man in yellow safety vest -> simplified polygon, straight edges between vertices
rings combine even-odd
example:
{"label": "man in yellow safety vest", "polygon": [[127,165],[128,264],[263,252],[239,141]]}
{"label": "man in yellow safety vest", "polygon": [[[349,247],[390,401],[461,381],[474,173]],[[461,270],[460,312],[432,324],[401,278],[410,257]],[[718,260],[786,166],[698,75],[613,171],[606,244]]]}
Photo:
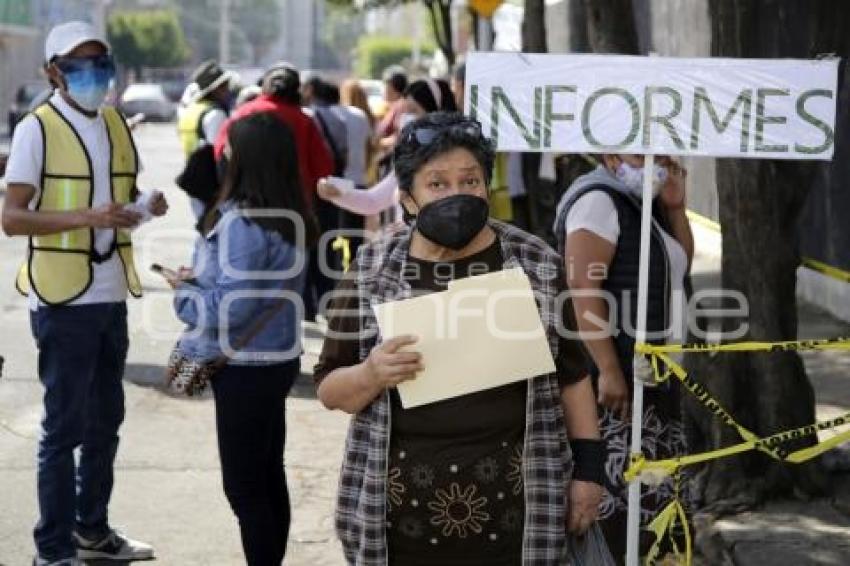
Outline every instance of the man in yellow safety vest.
{"label": "man in yellow safety vest", "polygon": [[[116,69],[106,40],[88,23],[72,22],[56,26],[46,37],[45,70],[57,91],[23,120],[15,131],[6,176],[8,187],[1,220],[5,233],[29,237],[28,255],[17,281],[19,290],[29,294],[32,329],[39,352],[39,377],[45,388],[42,434],[39,441],[37,479],[40,518],[34,532],[37,553],[34,565],[77,565],[81,559],[137,560],[153,557],[152,547],[123,536],[109,526],[107,510],[113,484],[113,466],[118,444],[118,430],[124,416],[123,374],[128,345],[126,294],[141,295],[141,285],[134,266],[130,230],[148,217],[165,215],[167,204],[161,193],[141,194],[135,185],[140,161],[125,119],[114,109],[103,104]],[[79,462],[75,462],[74,449],[81,447]]]}
{"label": "man in yellow safety vest", "polygon": [[[220,130],[227,119],[233,96],[230,85],[233,74],[222,69],[215,60],[208,60],[201,64],[192,74],[191,81],[198,88],[191,102],[179,112],[178,125],[178,133],[187,161],[195,151],[204,146],[214,144]],[[193,212],[199,219],[214,199],[217,187],[207,187],[210,193],[196,194],[188,191]]]}
{"label": "man in yellow safety vest", "polygon": [[191,79],[198,87],[198,91],[194,96],[194,100],[185,108],[181,110],[178,122],[178,131],[184,152],[187,157],[201,145],[214,143],[220,129],[227,118],[232,97],[230,82],[233,75],[229,72],[222,69],[216,61],[208,60],[200,65],[194,72]]}

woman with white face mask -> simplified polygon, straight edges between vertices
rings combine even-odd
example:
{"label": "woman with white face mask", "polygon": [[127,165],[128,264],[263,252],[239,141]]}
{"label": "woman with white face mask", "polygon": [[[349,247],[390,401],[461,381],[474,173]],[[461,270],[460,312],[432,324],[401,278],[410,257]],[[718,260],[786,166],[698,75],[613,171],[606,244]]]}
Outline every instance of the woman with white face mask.
{"label": "woman with white face mask", "polygon": [[[613,555],[620,561],[624,559],[626,538],[627,486],[622,476],[629,461],[630,422],[636,320],[644,157],[639,155],[603,155],[603,165],[574,181],[560,202],[554,228],[559,250],[567,266],[567,284],[572,292],[577,320],[584,344],[592,359],[590,370],[599,406],[601,432],[609,448],[603,499],[600,509],[600,522]],[[656,157],[653,167],[653,218],[651,230],[647,338],[649,343],[682,342],[685,288],[694,246],[686,211],[685,170],[668,157]],[[645,395],[643,436],[645,444],[656,448],[654,457],[660,459],[687,454],[679,404],[679,392],[672,382],[661,386],[648,388]],[[669,501],[674,485],[669,480],[656,487],[643,487],[641,514],[643,518],[654,517]]]}
{"label": "woman with white face mask", "polygon": [[[403,217],[399,201],[398,181],[392,171],[371,188],[363,190],[355,188],[340,186],[327,179],[320,180],[317,186],[317,193],[323,199],[351,212],[365,216],[377,214],[391,207],[396,207],[396,219]],[[405,90],[402,113],[398,121],[401,128],[430,113],[440,111],[453,112],[457,110],[455,99],[447,82],[442,80],[424,79],[412,82]]]}

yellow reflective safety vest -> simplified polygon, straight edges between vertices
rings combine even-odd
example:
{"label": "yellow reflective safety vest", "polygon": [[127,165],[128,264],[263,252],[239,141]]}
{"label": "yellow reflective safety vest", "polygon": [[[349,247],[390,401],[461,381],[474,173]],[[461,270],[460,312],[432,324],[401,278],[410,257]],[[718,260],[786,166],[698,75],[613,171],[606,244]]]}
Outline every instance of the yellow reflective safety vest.
{"label": "yellow reflective safety vest", "polygon": [[[197,149],[203,137],[202,126],[202,122],[205,115],[214,108],[214,104],[206,100],[202,100],[194,103],[181,111],[178,123],[178,132],[183,150],[187,157]],[[206,140],[213,144],[215,140]]]}
{"label": "yellow reflective safety vest", "polygon": [[[134,265],[131,237],[129,231],[116,228],[112,246],[107,254],[101,255],[95,248],[95,229],[82,228],[55,234],[31,237],[27,259],[18,274],[16,288],[27,296],[31,288],[45,305],[62,305],[73,301],[85,293],[93,282],[93,263],[103,263],[115,252],[122,261],[128,289],[133,296],[141,297],[141,284]],[[92,208],[94,193],[93,164],[81,138],[67,119],[51,103],[45,103],[33,112],[40,125],[44,140],[41,193],[35,208],[40,211],[69,211]],[[127,124],[118,111],[110,107],[103,107],[102,112],[110,144],[110,177],[113,203],[127,204],[131,202],[138,174],[138,154]]]}

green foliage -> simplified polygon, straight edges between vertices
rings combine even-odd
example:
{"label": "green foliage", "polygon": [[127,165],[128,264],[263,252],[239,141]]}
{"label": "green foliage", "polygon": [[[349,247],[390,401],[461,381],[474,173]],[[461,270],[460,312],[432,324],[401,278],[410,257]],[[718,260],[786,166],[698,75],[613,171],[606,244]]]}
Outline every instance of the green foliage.
{"label": "green foliage", "polygon": [[243,50],[246,42],[251,45],[254,56],[252,63],[257,63],[266,54],[273,43],[281,35],[280,24],[280,0],[242,0],[237,4],[238,8],[232,10],[232,17],[234,26],[243,32],[242,37],[231,41],[236,45],[243,44]]}
{"label": "green foliage", "polygon": [[28,26],[32,25],[32,4],[29,2],[24,2],[20,0],[0,0],[0,24],[8,24],[24,26]]}
{"label": "green foliage", "polygon": [[[400,64],[410,59],[413,48],[413,40],[408,38],[385,36],[364,36],[359,41],[356,50],[356,75],[365,78],[380,78],[384,69],[394,64]],[[428,56],[433,55],[434,47],[428,44],[420,46],[423,55]]]}
{"label": "green foliage", "polygon": [[344,68],[353,68],[353,63],[356,53],[357,44],[361,37],[365,35],[365,15],[350,7],[340,7],[330,6],[326,13],[325,20],[321,35],[321,40],[330,50]]}
{"label": "green foliage", "polygon": [[181,66],[188,58],[190,53],[176,13],[172,10],[117,11],[110,16],[107,27],[108,38],[119,63],[134,69],[139,72],[146,67],[163,68]]}
{"label": "green foliage", "polygon": [[453,43],[453,37],[451,17],[451,8],[453,0],[324,0],[330,5],[338,9],[361,10],[369,10],[377,8],[389,8],[419,2],[426,8],[429,16],[430,28],[437,45],[442,52],[450,66],[454,65],[456,53]]}
{"label": "green foliage", "polygon": [[[231,35],[230,39],[231,51],[230,63],[258,64],[268,54],[269,50],[281,33],[280,23],[281,0],[230,0]],[[171,0],[171,4],[179,13],[196,61],[219,57],[219,44],[220,0]]]}

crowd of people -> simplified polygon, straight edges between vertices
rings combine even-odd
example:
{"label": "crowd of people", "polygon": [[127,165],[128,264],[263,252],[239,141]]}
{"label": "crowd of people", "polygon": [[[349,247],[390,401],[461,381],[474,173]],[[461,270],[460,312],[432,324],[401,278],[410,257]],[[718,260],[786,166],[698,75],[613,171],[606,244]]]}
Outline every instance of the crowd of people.
{"label": "crowd of people", "polygon": [[[694,242],[685,216],[685,171],[668,157],[647,165],[639,155],[603,155],[596,169],[574,181],[563,193],[554,227],[557,249],[523,230],[514,212],[521,201],[516,156],[497,153],[477,122],[463,115],[463,65],[448,79],[412,78],[395,66],[385,72],[386,109],[376,116],[358,80],[335,81],[282,62],[267,68],[258,84],[233,92],[233,77],[213,60],[197,68],[182,101],[177,131],[187,162],[177,182],[190,198],[198,232],[191,266],[163,273],[174,292],[174,313],[186,326],[169,363],[172,380],[182,372],[212,388],[224,491],[238,522],[247,565],[278,566],[285,558],[291,511],[284,464],[286,397],[299,372],[301,321],[325,318],[328,331],[314,375],[319,400],[327,407],[352,414],[339,483],[336,528],[348,564],[401,566],[623,564],[625,549],[626,482],[633,363],[635,307],[621,297],[636,296],[643,167],[655,168],[648,328],[653,342],[665,342],[687,284]],[[142,292],[132,255],[132,229],[169,209],[162,193],[142,193],[136,184],[140,163],[131,132],[117,110],[103,104],[116,68],[107,41],[89,24],[73,22],[55,27],[46,40],[45,69],[56,91],[16,129],[6,176],[8,187],[2,218],[5,233],[29,237],[29,250],[17,284],[29,297],[45,411],[38,451],[38,520],[35,565],[73,566],[83,559],[139,560],[153,557],[153,549],[112,529],[108,514],[119,428],[124,416],[122,377],[128,346],[126,295]],[[402,408],[396,386],[424,369],[415,335],[379,339],[372,304],[445,290],[451,280],[507,268],[520,267],[530,282],[556,367],[554,373],[412,409]],[[659,458],[685,453],[677,389],[667,385],[651,389],[644,411],[644,437]],[[654,516],[674,488],[664,483],[643,492],[642,518]],[[616,331],[600,338],[592,321],[607,320],[616,308]],[[566,289],[606,291],[614,303],[591,293],[560,301]],[[562,327],[588,332],[579,340],[563,335]],[[595,545],[590,563],[586,553],[590,538]]]}

